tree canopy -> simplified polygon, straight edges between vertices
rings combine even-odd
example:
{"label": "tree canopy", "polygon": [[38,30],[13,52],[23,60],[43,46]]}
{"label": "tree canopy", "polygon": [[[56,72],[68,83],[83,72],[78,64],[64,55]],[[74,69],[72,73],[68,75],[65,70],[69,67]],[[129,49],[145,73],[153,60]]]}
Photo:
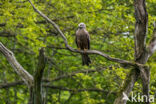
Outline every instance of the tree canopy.
{"label": "tree canopy", "polygon": [[[113,104],[124,84],[123,84],[129,73],[133,70],[133,66],[130,66],[112,61],[97,54],[89,54],[92,61],[89,66],[82,66],[80,52],[73,52],[69,50],[60,34],[56,28],[49,24],[49,22],[40,16],[40,14],[36,13],[28,0],[0,0],[0,42],[6,47],[13,52],[17,60],[20,64],[30,75],[35,76],[37,72],[44,62],[40,61],[40,52],[39,50],[44,48],[44,55],[46,64],[41,76],[42,76],[42,94],[45,104]],[[37,9],[41,11],[49,18],[56,23],[64,34],[68,42],[69,46],[75,49],[77,48],[75,42],[75,33],[80,22],[85,23],[91,39],[91,50],[97,50],[106,54],[113,58],[127,60],[134,63],[135,57],[135,23],[136,25],[134,1],[140,1],[138,0],[31,0]],[[28,104],[30,97],[30,91],[27,85],[23,81],[20,75],[15,72],[4,56],[0,53],[0,102],[3,104]],[[146,0],[146,9],[148,13],[148,25],[146,41],[146,47],[150,44],[153,34],[154,27],[153,24],[156,19],[156,0]],[[150,78],[150,95],[156,95],[156,54],[154,53],[149,59],[145,65],[149,67],[151,71]],[[135,93],[142,93],[142,82],[139,78],[135,84],[133,91]],[[134,104],[134,102],[128,102],[128,104]]]}

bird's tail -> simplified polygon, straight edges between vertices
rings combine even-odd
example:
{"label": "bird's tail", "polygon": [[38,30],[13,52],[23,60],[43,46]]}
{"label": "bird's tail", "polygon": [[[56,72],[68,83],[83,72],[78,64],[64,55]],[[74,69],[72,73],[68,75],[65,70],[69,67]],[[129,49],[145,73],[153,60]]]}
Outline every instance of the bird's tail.
{"label": "bird's tail", "polygon": [[90,58],[89,58],[88,54],[82,54],[82,65],[87,65],[88,66],[91,62]]}

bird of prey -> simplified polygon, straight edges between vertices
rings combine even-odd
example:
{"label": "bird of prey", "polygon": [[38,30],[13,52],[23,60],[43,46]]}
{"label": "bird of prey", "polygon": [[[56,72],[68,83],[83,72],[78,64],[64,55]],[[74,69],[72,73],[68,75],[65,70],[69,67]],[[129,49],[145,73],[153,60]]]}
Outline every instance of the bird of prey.
{"label": "bird of prey", "polygon": [[[80,49],[85,51],[89,49],[90,49],[90,37],[88,31],[86,29],[86,25],[84,23],[80,23],[78,26],[78,30],[76,32],[76,43],[79,50],[80,50]],[[87,65],[88,66],[91,62],[91,61],[87,53],[83,53],[82,55],[81,53],[82,59],[82,65]]]}

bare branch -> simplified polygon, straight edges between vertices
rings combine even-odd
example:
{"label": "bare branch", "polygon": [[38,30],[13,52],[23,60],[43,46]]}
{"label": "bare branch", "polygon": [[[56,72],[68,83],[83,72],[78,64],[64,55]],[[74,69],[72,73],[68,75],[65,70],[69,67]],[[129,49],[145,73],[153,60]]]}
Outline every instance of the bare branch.
{"label": "bare branch", "polygon": [[2,27],[6,25],[5,23],[0,23],[0,27]]}
{"label": "bare branch", "polygon": [[[78,92],[89,91],[102,92],[109,93],[107,92],[102,89],[95,88],[91,88],[77,89],[72,89],[61,86],[56,86],[50,85],[46,84],[48,85],[44,84],[43,87],[45,87],[49,88],[62,90],[74,92]],[[0,89],[5,88],[3,89],[7,88],[12,87],[19,85],[24,85],[24,82],[22,81],[17,81],[15,82],[8,83],[2,84],[0,84]],[[111,92],[114,94],[116,93]]]}
{"label": "bare branch", "polygon": [[1,32],[0,33],[0,37],[15,37],[17,35],[8,31],[3,31]]}
{"label": "bare branch", "polygon": [[33,79],[32,75],[29,74],[18,62],[14,56],[14,54],[9,50],[0,42],[0,52],[6,57],[8,61],[15,71],[22,79],[24,81],[28,87],[31,87],[33,84]]}
{"label": "bare branch", "polygon": [[[74,76],[79,73],[87,73],[87,74],[95,72],[99,72],[107,69],[111,67],[111,66],[107,68],[99,68],[95,69],[83,70],[76,71],[69,74],[65,74],[57,77],[51,80],[47,79],[42,79],[42,82],[47,82],[56,81],[66,78],[71,78],[69,77]],[[2,84],[0,84],[0,89],[3,88],[7,88],[19,85],[23,85],[25,83],[22,81],[17,81],[15,82],[8,83]]]}
{"label": "bare branch", "polygon": [[[109,93],[107,92],[102,89],[95,88],[91,88],[79,89],[72,89],[60,86],[56,86],[48,85],[42,85],[45,87],[55,89],[63,90],[73,92],[77,92],[90,91],[100,92]],[[114,94],[115,94],[115,93],[114,92]]]}
{"label": "bare branch", "polygon": [[10,83],[0,84],[0,89],[5,88],[7,88],[19,85],[23,85],[23,81],[18,81]]}
{"label": "bare branch", "polygon": [[[32,0],[28,0],[32,6],[35,11],[41,16],[45,19],[51,24],[53,25],[55,29],[56,29],[63,39],[65,44],[66,48],[73,52],[80,53],[84,53],[84,51],[81,50],[81,51],[74,49],[68,45],[68,42],[65,36],[61,30],[60,29],[58,25],[50,19],[44,14],[35,7],[31,1]],[[100,55],[111,61],[116,62],[121,64],[125,64],[133,66],[139,66],[139,64],[135,63],[125,60],[124,60],[117,58],[110,57],[110,56],[99,51],[95,50],[87,50],[89,51],[85,51],[85,53],[91,54],[95,54]]]}

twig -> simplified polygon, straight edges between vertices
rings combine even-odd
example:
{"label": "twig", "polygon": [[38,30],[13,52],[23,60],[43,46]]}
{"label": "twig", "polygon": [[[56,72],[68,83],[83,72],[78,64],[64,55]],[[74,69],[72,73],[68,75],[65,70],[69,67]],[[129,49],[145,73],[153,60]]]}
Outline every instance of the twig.
{"label": "twig", "polygon": [[45,87],[55,89],[63,90],[73,92],[78,92],[89,91],[102,92],[109,93],[107,92],[102,89],[95,88],[91,88],[79,89],[72,89],[60,86],[46,85],[42,85]]}
{"label": "twig", "polygon": [[7,88],[19,85],[23,85],[25,83],[22,81],[18,81],[10,83],[0,84],[0,89],[5,88]]}

